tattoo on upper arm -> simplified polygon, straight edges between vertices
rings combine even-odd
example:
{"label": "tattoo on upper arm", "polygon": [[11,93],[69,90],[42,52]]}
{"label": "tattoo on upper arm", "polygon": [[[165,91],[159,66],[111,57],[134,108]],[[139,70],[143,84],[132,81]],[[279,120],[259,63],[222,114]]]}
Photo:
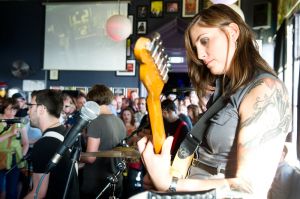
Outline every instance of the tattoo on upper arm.
{"label": "tattoo on upper arm", "polygon": [[[252,124],[256,124],[261,123],[265,128],[261,128],[265,130],[261,135],[254,138],[256,140],[249,140],[245,145],[253,144],[253,142],[259,143],[261,144],[266,142],[277,136],[282,133],[287,133],[289,125],[291,120],[291,116],[290,107],[288,99],[288,94],[286,88],[282,84],[274,83],[274,81],[269,83],[263,80],[260,80],[254,85],[252,89],[250,89],[248,93],[255,88],[264,84],[270,89],[270,94],[266,94],[262,97],[258,97],[255,102],[253,108],[253,114],[249,118],[242,122],[240,127],[241,129],[248,126]],[[273,111],[277,111],[274,113],[279,115],[275,116],[278,118],[276,123],[273,121],[274,115],[269,114],[275,112]],[[268,127],[268,129],[266,125],[268,125],[267,121],[271,122]],[[272,110],[273,112],[268,113],[268,110]]]}

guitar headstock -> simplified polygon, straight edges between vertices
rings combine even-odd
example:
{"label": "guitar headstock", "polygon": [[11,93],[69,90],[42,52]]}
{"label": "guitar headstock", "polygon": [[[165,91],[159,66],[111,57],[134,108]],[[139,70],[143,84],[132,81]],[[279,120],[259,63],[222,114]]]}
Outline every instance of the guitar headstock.
{"label": "guitar headstock", "polygon": [[154,147],[154,151],[159,154],[166,136],[165,134],[160,101],[160,95],[164,86],[168,79],[168,73],[169,69],[168,67],[169,61],[168,57],[165,53],[159,33],[155,33],[151,40],[147,38],[142,37],[138,39],[135,45],[134,52],[135,56],[140,63],[140,79],[146,87],[148,93],[147,100],[147,104],[148,108]]}
{"label": "guitar headstock", "polygon": [[[168,55],[165,54],[165,51],[162,45],[162,41],[160,39],[160,34],[155,32],[151,40],[144,37],[140,37],[137,41],[135,45],[134,52],[135,56],[140,62],[140,78],[149,92],[155,92],[154,95],[158,94],[160,95],[164,85],[168,80],[168,74],[169,70],[168,66],[169,64],[169,60]],[[153,86],[157,88],[153,90]]]}

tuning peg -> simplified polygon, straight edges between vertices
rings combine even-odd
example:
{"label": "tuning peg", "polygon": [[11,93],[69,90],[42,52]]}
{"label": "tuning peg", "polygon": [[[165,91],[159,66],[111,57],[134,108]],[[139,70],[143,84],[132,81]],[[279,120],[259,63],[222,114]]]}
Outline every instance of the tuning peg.
{"label": "tuning peg", "polygon": [[159,61],[157,64],[159,71],[161,71],[162,70],[165,57],[165,54],[161,54]]}
{"label": "tuning peg", "polygon": [[154,47],[155,48],[157,43],[159,42],[160,38],[160,34],[157,32],[155,32],[152,37],[152,39],[149,45],[148,49],[150,52],[154,51]]}
{"label": "tuning peg", "polygon": [[155,46],[153,52],[152,50],[151,56],[152,58],[156,57],[158,51],[161,47],[162,46],[162,42],[160,40],[159,43]]}
{"label": "tuning peg", "polygon": [[161,45],[161,47],[158,51],[158,53],[156,57],[154,59],[155,64],[158,65],[160,60],[163,58],[164,53],[164,49]]}

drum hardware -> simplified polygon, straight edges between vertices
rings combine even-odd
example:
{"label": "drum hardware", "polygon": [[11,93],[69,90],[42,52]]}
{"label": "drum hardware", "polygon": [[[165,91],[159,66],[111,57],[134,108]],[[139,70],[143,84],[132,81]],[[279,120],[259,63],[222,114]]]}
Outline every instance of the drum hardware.
{"label": "drum hardware", "polygon": [[96,199],[97,199],[110,187],[112,187],[112,196],[109,197],[109,199],[115,199],[117,198],[114,193],[115,193],[116,184],[118,183],[118,179],[119,175],[123,173],[123,172],[126,168],[126,164],[125,160],[122,160],[119,164],[118,162],[117,169],[118,169],[116,173],[115,173],[111,176],[108,177],[108,181],[109,181],[108,183],[103,189],[97,196]]}
{"label": "drum hardware", "polygon": [[98,157],[119,158],[140,158],[140,153],[135,149],[128,147],[116,147],[111,150],[100,151],[94,152],[82,152],[81,155],[83,157]]}

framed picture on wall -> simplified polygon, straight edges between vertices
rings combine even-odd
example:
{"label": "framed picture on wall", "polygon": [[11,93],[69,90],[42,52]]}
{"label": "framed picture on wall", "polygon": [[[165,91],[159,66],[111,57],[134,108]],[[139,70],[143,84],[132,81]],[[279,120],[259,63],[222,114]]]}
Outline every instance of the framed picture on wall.
{"label": "framed picture on wall", "polygon": [[138,21],[137,24],[137,34],[146,34],[147,32],[147,21]]}
{"label": "framed picture on wall", "polygon": [[134,91],[139,94],[139,89],[137,88],[126,88],[126,97],[128,98],[132,97],[130,96],[132,91]]}
{"label": "framed picture on wall", "polygon": [[147,18],[148,12],[148,6],[144,5],[141,5],[137,7],[137,18],[142,19]]}
{"label": "framed picture on wall", "polygon": [[168,13],[178,13],[179,9],[179,3],[177,2],[166,2],[165,8],[165,12]]}
{"label": "framed picture on wall", "polygon": [[151,17],[162,17],[163,15],[163,1],[158,1],[154,0],[156,1],[151,1],[151,8],[150,12],[151,10],[150,14],[151,12]]}
{"label": "framed picture on wall", "polygon": [[118,87],[114,87],[116,88],[113,88],[113,93],[114,95],[125,96],[126,95],[126,91],[125,88]]}
{"label": "framed picture on wall", "polygon": [[183,0],[182,3],[182,17],[193,17],[198,13],[199,9],[199,1],[197,0]]}
{"label": "framed picture on wall", "polygon": [[136,66],[136,61],[134,60],[127,60],[126,65],[126,70],[122,71],[116,71],[116,76],[135,76]]}

